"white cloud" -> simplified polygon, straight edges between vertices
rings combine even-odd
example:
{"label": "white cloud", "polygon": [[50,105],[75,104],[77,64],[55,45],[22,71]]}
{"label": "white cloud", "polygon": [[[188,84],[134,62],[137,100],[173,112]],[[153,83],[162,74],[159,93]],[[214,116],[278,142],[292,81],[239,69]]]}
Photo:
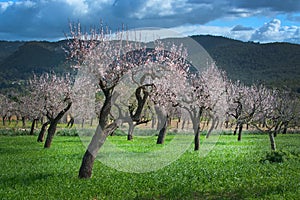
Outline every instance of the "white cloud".
{"label": "white cloud", "polygon": [[278,19],[273,19],[273,20],[265,24],[257,30],[254,33],[251,37],[251,40],[255,41],[264,42],[272,42],[276,41],[283,42],[293,42],[298,41],[298,43],[300,42],[300,38],[299,31],[300,27],[294,26],[281,26],[281,21]]}
{"label": "white cloud", "polygon": [[0,13],[2,13],[7,10],[8,7],[14,4],[13,3],[12,1],[7,1],[9,2],[0,2]]}

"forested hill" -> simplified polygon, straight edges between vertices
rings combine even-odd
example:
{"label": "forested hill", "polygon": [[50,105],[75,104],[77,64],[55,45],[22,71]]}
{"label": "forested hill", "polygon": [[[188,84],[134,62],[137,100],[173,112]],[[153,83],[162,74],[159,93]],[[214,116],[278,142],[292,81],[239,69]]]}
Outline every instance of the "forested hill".
{"label": "forested hill", "polygon": [[287,43],[274,43],[262,44],[250,42],[243,42],[222,37],[206,36],[193,36],[192,38],[202,45],[216,62],[218,66],[225,70],[231,79],[238,79],[249,84],[255,82],[265,83],[267,85],[278,87],[288,87],[300,93],[300,45]]}
{"label": "forested hill", "polygon": [[[219,67],[225,70],[231,79],[240,80],[246,83],[260,82],[277,87],[288,87],[300,94],[300,45],[285,43],[279,43],[261,44],[250,42],[243,42],[222,37],[212,36],[192,36],[192,38],[201,44],[215,61]],[[22,81],[31,77],[34,73],[39,74],[43,72],[55,71],[60,73],[71,70],[66,62],[66,56],[62,48],[65,44],[65,41],[53,42],[48,42],[44,41],[38,42],[34,41],[30,42],[14,42],[0,41],[0,89],[4,92],[13,87],[16,88],[22,85]]]}

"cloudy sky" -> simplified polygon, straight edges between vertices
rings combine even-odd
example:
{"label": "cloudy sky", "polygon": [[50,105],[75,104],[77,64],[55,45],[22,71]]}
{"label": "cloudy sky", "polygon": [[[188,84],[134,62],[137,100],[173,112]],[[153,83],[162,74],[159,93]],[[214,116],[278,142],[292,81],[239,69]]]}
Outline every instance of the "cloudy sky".
{"label": "cloudy sky", "polygon": [[88,27],[93,25],[97,25],[101,19],[114,31],[124,23],[129,29],[138,28],[151,27],[168,28],[181,34],[186,35],[190,35],[207,34],[224,36],[245,41],[268,42],[291,42],[300,44],[300,0],[0,0],[0,40],[55,40],[64,38],[64,32],[68,32],[68,21],[78,21]]}

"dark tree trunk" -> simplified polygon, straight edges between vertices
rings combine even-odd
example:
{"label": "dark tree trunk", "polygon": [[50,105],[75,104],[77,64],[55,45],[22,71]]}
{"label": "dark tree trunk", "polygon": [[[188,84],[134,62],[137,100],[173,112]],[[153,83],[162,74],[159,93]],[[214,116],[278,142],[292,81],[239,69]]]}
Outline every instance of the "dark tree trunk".
{"label": "dark tree trunk", "polygon": [[229,121],[227,119],[225,122],[225,128],[228,129],[229,125]]}
{"label": "dark tree trunk", "polygon": [[30,135],[34,135],[34,133],[35,123],[39,122],[36,120],[38,119],[33,119],[31,126]]}
{"label": "dark tree trunk", "polygon": [[57,125],[59,121],[60,120],[52,120],[51,122],[50,120],[50,125],[48,129],[48,132],[46,140],[44,146],[44,148],[50,148],[50,147],[52,143],[53,138],[55,134]]}
{"label": "dark tree trunk", "polygon": [[276,151],[276,147],[274,135],[272,131],[269,132],[269,137],[271,146],[271,150]]}
{"label": "dark tree trunk", "polygon": [[16,119],[15,128],[19,123],[19,121],[20,119],[18,115]]}
{"label": "dark tree trunk", "polygon": [[22,120],[22,127],[24,128],[26,125],[26,119],[23,115]]}
{"label": "dark tree trunk", "polygon": [[61,120],[64,115],[71,107],[72,103],[70,102],[69,102],[66,108],[61,111],[54,119],[50,119],[48,116],[50,123],[50,125],[48,129],[48,132],[45,144],[44,143],[44,148],[50,148],[53,138],[55,134],[57,125],[60,120]]}
{"label": "dark tree trunk", "polygon": [[238,141],[241,141],[242,137],[242,133],[243,125],[242,122],[240,125],[239,123],[238,137]]}
{"label": "dark tree trunk", "polygon": [[74,117],[71,117],[67,125],[68,128],[72,128],[72,127],[74,124]]}
{"label": "dark tree trunk", "polygon": [[[81,178],[90,178],[92,174],[93,164],[94,166],[94,161],[97,155],[100,148],[106,140],[107,136],[117,128],[117,126],[113,127],[113,123],[106,127],[107,122],[110,111],[111,111],[112,97],[113,88],[107,89],[105,89],[105,84],[101,82],[100,81],[100,86],[105,96],[105,100],[101,109],[99,117],[99,123],[97,127],[96,131],[83,157],[78,177]],[[109,129],[113,129],[110,133]]]}
{"label": "dark tree trunk", "polygon": [[8,119],[9,125],[11,125],[11,120],[12,116],[9,116]]}
{"label": "dark tree trunk", "polygon": [[93,137],[83,157],[81,166],[80,168],[78,177],[81,178],[90,178],[92,174],[92,171],[95,159],[97,155],[99,150],[104,143],[108,135],[109,135],[113,132],[118,128],[118,126],[115,122],[111,124],[104,130],[98,125],[96,132]]}
{"label": "dark tree trunk", "polygon": [[288,129],[288,126],[289,122],[285,122],[284,124],[284,128],[283,129],[282,134],[286,134]]}
{"label": "dark tree trunk", "polygon": [[5,117],[6,119],[5,115],[3,118],[2,116],[2,122],[3,126],[7,126],[6,125]]}
{"label": "dark tree trunk", "polygon": [[48,124],[49,126],[50,121],[47,121],[47,122],[43,124],[39,134],[38,137],[37,141],[39,142],[43,142],[44,141],[44,137]]}
{"label": "dark tree trunk", "polygon": [[168,122],[169,121],[168,118],[170,117],[166,116],[164,120],[164,123],[162,128],[160,129],[159,134],[157,140],[157,144],[163,144],[164,142],[167,130]]}
{"label": "dark tree trunk", "polygon": [[235,127],[233,135],[236,135],[239,125],[238,122]]}
{"label": "dark tree trunk", "polygon": [[132,140],[133,138],[133,133],[134,127],[135,127],[133,122],[129,122],[128,125],[129,123],[128,135],[127,136],[127,140]]}
{"label": "dark tree trunk", "polygon": [[199,150],[200,146],[200,126],[198,126],[198,127],[195,134],[194,139],[194,150],[197,151]]}

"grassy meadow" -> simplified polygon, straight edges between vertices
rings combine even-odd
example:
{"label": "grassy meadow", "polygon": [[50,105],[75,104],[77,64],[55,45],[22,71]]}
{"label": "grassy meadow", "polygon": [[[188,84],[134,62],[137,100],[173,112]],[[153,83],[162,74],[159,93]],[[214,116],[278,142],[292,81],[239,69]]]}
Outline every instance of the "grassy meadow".
{"label": "grassy meadow", "polygon": [[[0,199],[274,199],[299,199],[300,195],[300,134],[277,135],[276,140],[279,151],[285,152],[284,162],[271,162],[265,158],[270,150],[268,136],[259,134],[244,134],[241,142],[236,142],[236,136],[228,135],[221,135],[213,150],[205,157],[200,157],[198,153],[193,151],[192,144],[181,157],[169,165],[156,171],[144,173],[131,173],[118,171],[105,165],[99,161],[95,162],[92,179],[82,180],[77,178],[78,172],[85,149],[78,136],[56,136],[50,149],[43,149],[43,144],[36,142],[36,136],[12,136],[8,134],[2,134],[0,130]],[[154,151],[163,147],[156,147],[156,136],[136,136],[133,141],[127,141],[125,136],[116,135],[108,138],[114,144],[129,151]],[[167,135],[165,146],[172,142],[173,135]]]}

